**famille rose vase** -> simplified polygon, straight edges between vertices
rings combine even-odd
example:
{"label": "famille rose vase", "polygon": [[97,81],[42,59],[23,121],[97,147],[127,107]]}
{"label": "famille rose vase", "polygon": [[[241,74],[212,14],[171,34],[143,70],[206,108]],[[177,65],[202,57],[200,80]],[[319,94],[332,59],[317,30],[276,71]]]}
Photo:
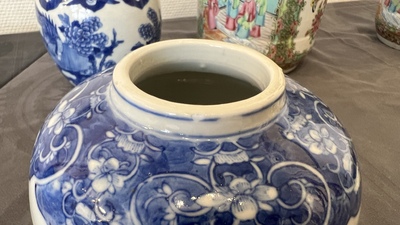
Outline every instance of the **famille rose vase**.
{"label": "famille rose vase", "polygon": [[108,68],[112,67],[128,53],[144,45],[160,40],[161,26],[161,18],[159,0],[35,0],[37,19],[44,42],[48,52],[63,74],[73,85],[77,85],[87,78]]}
{"label": "famille rose vase", "polygon": [[393,48],[400,50],[400,0],[380,0],[375,20],[377,35],[380,40],[385,44]]}
{"label": "famille rose vase", "polygon": [[301,61],[306,55],[313,45],[315,35],[319,27],[321,19],[327,0],[199,0],[199,35],[204,38],[224,41],[247,46],[257,50],[270,58],[274,61],[286,72],[292,71]]}
{"label": "famille rose vase", "polygon": [[[30,206],[34,225],[114,224],[243,224],[271,224],[356,225],[360,211],[361,193],[361,178],[353,144],[339,120],[323,102],[309,91],[284,75],[280,67],[260,53],[247,47],[218,41],[195,39],[181,39],[160,42],[145,46],[127,55],[116,66],[82,82],[67,94],[49,115],[37,137],[30,166],[29,187]],[[139,89],[136,83],[156,75],[163,77],[166,73],[191,71],[223,74],[228,77],[238,79],[259,89],[260,93],[238,101],[205,105],[180,103],[153,96]],[[197,95],[189,89],[181,95]],[[204,82],[209,85],[214,80],[210,78]],[[226,60],[225,55],[237,56]],[[185,82],[182,78],[176,82]]]}

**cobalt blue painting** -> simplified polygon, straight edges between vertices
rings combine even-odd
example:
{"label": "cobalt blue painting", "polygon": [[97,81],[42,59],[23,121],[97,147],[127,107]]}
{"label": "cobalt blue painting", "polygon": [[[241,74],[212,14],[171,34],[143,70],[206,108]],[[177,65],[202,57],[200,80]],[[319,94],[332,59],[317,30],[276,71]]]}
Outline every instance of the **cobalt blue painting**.
{"label": "cobalt blue painting", "polygon": [[[48,118],[39,134],[31,161],[30,174],[31,183],[35,183],[35,195],[40,213],[51,225],[110,224],[142,224],[155,225],[176,224],[291,225],[354,225],[352,221],[359,213],[361,191],[360,176],[352,143],[341,124],[325,104],[307,90],[287,78],[286,94],[287,104],[276,119],[263,129],[229,137],[186,138],[173,134],[164,135],[135,125],[112,109],[113,102],[109,94],[113,69],[109,70],[82,83],[65,96]],[[217,119],[209,123],[219,123]]]}
{"label": "cobalt blue painting", "polygon": [[[67,1],[55,0],[40,0],[36,8],[37,19],[41,27],[41,33],[48,52],[63,74],[72,84],[76,85],[91,76],[115,65],[123,56],[121,52],[127,53],[140,47],[160,40],[161,29],[160,12],[159,8],[146,7],[150,1],[148,0],[72,0]],[[112,26],[104,26],[103,20],[106,19],[111,22],[118,16],[118,12],[112,17],[107,14],[99,14],[108,5],[136,9],[136,11],[129,11],[129,16],[121,15],[132,20],[125,23],[116,23]],[[131,30],[132,34],[123,38],[119,37],[119,30]],[[53,13],[55,9],[61,10],[67,7],[79,7],[72,10],[65,10],[65,13]],[[148,22],[141,24],[137,24],[134,20],[145,18]],[[118,49],[119,54],[115,55],[116,49]],[[139,14],[137,10],[141,11]]]}

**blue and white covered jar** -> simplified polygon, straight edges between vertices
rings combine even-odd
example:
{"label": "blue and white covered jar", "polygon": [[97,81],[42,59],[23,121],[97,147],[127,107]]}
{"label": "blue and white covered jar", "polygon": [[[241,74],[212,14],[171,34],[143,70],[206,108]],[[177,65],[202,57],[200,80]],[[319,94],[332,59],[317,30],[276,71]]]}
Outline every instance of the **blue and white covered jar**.
{"label": "blue and white covered jar", "polygon": [[48,52],[66,78],[75,86],[87,78],[108,68],[112,67],[128,53],[144,45],[155,42],[160,40],[161,26],[161,18],[159,0],[35,0],[37,19],[44,42]]}
{"label": "blue and white covered jar", "polygon": [[[83,82],[66,95],[48,117],[37,138],[31,162],[29,186],[31,211],[34,225],[51,224],[191,224],[270,224],[357,225],[360,211],[361,193],[360,173],[352,141],[337,118],[321,100],[289,78],[285,77],[281,70],[274,62],[252,49],[228,43],[214,41],[181,39],[156,43],[139,49],[125,57],[117,66]],[[258,95],[242,100],[223,104],[205,105],[184,104],[161,99],[147,94],[134,84],[145,77],[175,71],[193,71],[221,73],[238,78],[255,86],[262,90]]]}

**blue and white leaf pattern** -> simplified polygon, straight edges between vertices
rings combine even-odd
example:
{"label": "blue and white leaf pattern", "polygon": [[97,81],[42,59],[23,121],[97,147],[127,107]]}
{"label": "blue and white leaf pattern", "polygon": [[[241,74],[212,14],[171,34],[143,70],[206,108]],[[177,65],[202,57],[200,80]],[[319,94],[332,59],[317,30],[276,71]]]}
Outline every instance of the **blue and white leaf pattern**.
{"label": "blue and white leaf pattern", "polygon": [[113,50],[125,41],[118,40],[116,31],[113,29],[113,36],[109,37],[105,33],[97,31],[103,26],[99,18],[95,16],[86,18],[81,22],[74,20],[72,22],[67,14],[60,14],[59,17],[63,24],[58,29],[64,37],[64,42],[58,35],[57,28],[49,18],[37,11],[38,18],[42,27],[42,35],[45,41],[46,47],[49,53],[60,69],[66,73],[70,74],[69,78],[74,84],[78,84],[91,75],[98,73],[108,68],[115,66],[116,62],[112,60],[107,59],[113,55]]}
{"label": "blue and white leaf pattern", "polygon": [[[69,0],[65,1],[61,0],[39,0],[39,4],[47,11],[52,10],[56,8],[62,3],[68,6],[69,5],[80,5],[85,8],[95,12],[102,9],[106,4],[119,4],[121,0]],[[131,6],[136,7],[140,9],[143,9],[149,1],[150,0],[123,0],[125,3]]]}
{"label": "blue and white leaf pattern", "polygon": [[64,0],[39,0],[39,3],[46,11],[51,10],[52,10],[58,7],[58,5]]}
{"label": "blue and white leaf pattern", "polygon": [[35,192],[38,208],[49,224],[207,224],[211,221],[215,224],[318,224],[329,225],[346,224],[359,213],[361,190],[358,166],[352,143],[339,121],[319,99],[290,79],[286,79],[287,104],[276,122],[263,130],[233,138],[185,139],[160,136],[129,124],[109,108],[107,91],[110,87],[112,68],[105,72],[82,83],[69,93],[49,116],[38,137],[31,163],[30,178],[35,177]]}
{"label": "blue and white leaf pattern", "polygon": [[116,0],[72,0],[68,2],[67,5],[76,5],[78,4],[85,8],[95,12],[96,11],[100,10],[107,4],[117,4],[120,2]]}
{"label": "blue and white leaf pattern", "polygon": [[[41,33],[47,49],[50,55],[65,76],[75,85],[80,83],[89,77],[115,65],[118,59],[114,54],[116,48],[117,48],[126,41],[118,38],[118,32],[115,27],[103,27],[102,18],[95,13],[107,5],[124,4],[128,7],[132,6],[141,9],[146,6],[149,0],[136,0],[132,1],[124,0],[125,4],[117,0],[70,0],[66,1],[56,0],[40,0],[36,8],[37,19],[41,27]],[[133,32],[138,33],[141,39],[135,40],[135,47],[130,47],[131,43],[127,43],[126,51],[133,50],[146,44],[152,43],[160,40],[161,29],[160,12],[152,8],[148,7],[144,12],[149,22],[135,26]],[[64,4],[63,7],[76,7],[82,7],[82,9],[89,11],[77,16],[72,17],[65,13],[58,14],[53,18],[46,12],[56,9],[60,4]],[[124,27],[124,29],[129,29],[129,27]],[[53,21],[58,19],[58,22]]]}
{"label": "blue and white leaf pattern", "polygon": [[132,51],[137,49],[147,44],[153,43],[159,40],[160,40],[161,34],[161,23],[158,16],[161,13],[157,13],[154,9],[150,8],[149,9],[147,13],[147,17],[150,19],[151,23],[143,24],[138,28],[138,31],[141,37],[145,40],[145,44],[138,42],[131,48]]}

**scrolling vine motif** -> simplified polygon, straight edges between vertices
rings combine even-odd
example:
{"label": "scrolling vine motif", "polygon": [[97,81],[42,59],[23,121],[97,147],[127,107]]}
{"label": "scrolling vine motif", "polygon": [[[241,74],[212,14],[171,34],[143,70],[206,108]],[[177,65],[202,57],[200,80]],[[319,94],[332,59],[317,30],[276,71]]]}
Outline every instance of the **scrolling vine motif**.
{"label": "scrolling vine motif", "polygon": [[[268,129],[233,137],[202,139],[185,139],[161,135],[127,123],[124,118],[118,117],[109,105],[109,93],[112,68],[97,77],[91,78],[78,86],[64,98],[49,117],[39,136],[32,159],[30,176],[35,178],[37,204],[43,216],[52,224],[95,224],[100,221],[107,224],[183,224],[198,223],[223,224],[345,224],[358,213],[360,190],[360,181],[352,144],[339,121],[324,104],[307,90],[287,78],[286,94],[289,103],[280,116]],[[50,200],[55,204],[46,204]]]}

